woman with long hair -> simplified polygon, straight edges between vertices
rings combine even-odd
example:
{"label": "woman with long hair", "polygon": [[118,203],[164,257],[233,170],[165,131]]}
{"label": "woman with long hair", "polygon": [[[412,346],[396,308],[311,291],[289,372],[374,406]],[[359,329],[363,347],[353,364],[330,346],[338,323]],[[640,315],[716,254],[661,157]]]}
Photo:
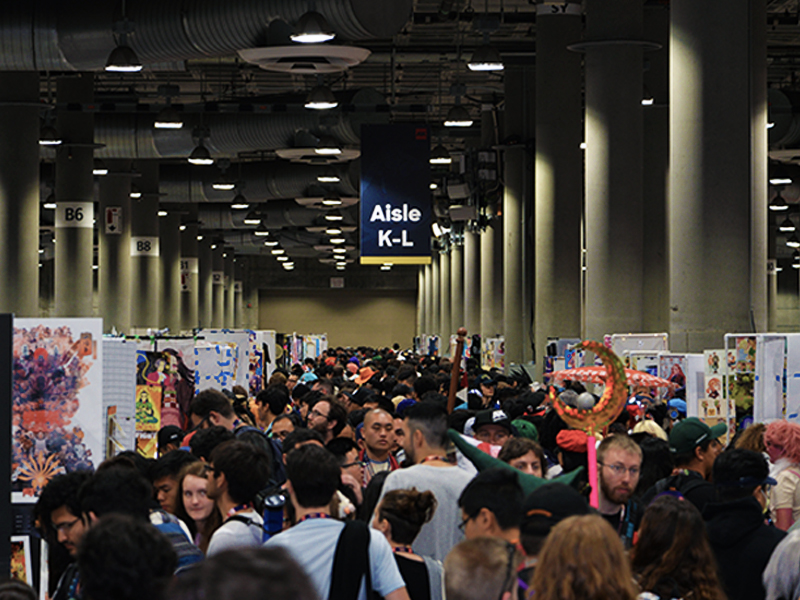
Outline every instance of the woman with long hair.
{"label": "woman with long hair", "polygon": [[718,576],[716,562],[708,540],[703,519],[697,508],[685,499],[669,495],[665,495],[655,499],[644,513],[638,540],[632,551],[632,567],[641,589],[663,598],[682,598],[694,600],[727,600]]}
{"label": "woman with long hair", "polygon": [[605,519],[597,515],[567,517],[552,529],[542,549],[531,585],[530,597],[536,600],[636,600],[637,593],[627,556],[619,536]]}
{"label": "woman with long hair", "polygon": [[205,553],[212,535],[222,522],[220,513],[214,501],[207,496],[207,486],[206,463],[198,461],[187,465],[179,472],[179,500],[176,515],[185,522],[193,536],[194,543]]}
{"label": "woman with long hair", "polygon": [[418,555],[412,550],[411,546],[423,525],[431,519],[436,509],[436,499],[431,491],[418,492],[415,488],[390,491],[384,496],[377,509],[373,520],[372,527],[383,533],[393,550],[396,562],[404,581],[411,600],[442,600],[442,566],[440,562],[432,558]]}
{"label": "woman with long hair", "polygon": [[770,423],[766,428],[764,435],[766,451],[773,466],[770,474],[778,483],[772,488],[770,496],[771,515],[776,527],[786,532],[800,517],[800,425],[781,420]]}

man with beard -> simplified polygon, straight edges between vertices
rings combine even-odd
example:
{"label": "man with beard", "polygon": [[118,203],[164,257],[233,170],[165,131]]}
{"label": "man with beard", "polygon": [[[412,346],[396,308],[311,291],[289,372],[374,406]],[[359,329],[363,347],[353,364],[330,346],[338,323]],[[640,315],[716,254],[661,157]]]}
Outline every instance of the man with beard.
{"label": "man with beard", "polygon": [[257,493],[266,487],[270,476],[270,459],[261,449],[252,444],[236,440],[232,440],[221,444],[212,451],[209,463],[206,468],[208,474],[207,497],[214,500],[224,520],[222,525],[212,534],[206,556],[211,556],[227,549],[246,546],[259,546],[264,542],[263,518],[255,509],[253,503]]}
{"label": "man with beard", "polygon": [[604,439],[597,449],[597,456],[599,487],[599,512],[619,534],[626,548],[632,547],[634,533],[638,528],[643,511],[637,502],[630,499],[637,486],[640,474],[643,455],[641,449],[631,438],[624,434],[614,434]]}
{"label": "man with beard", "polygon": [[311,407],[307,416],[307,422],[308,428],[316,431],[322,435],[326,444],[339,435],[346,425],[347,415],[346,409],[339,403],[330,396],[321,396]]}

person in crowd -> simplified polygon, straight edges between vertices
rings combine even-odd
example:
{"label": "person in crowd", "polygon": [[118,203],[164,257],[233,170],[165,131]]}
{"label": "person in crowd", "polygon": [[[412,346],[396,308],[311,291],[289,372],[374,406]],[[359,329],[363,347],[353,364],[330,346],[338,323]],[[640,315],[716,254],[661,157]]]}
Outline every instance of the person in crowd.
{"label": "person in crowd", "polygon": [[510,419],[504,411],[498,409],[494,410],[490,409],[477,412],[473,426],[474,437],[479,441],[493,445],[502,446],[513,434],[511,423]]}
{"label": "person in crowd", "polygon": [[431,521],[423,527],[413,546],[415,553],[443,560],[449,550],[464,537],[459,529],[460,513],[457,500],[463,490],[472,478],[472,474],[451,463],[447,456],[447,416],[445,410],[435,403],[420,402],[406,408],[404,415],[404,449],[407,459],[413,466],[391,472],[384,483],[382,494],[397,489],[408,489],[413,487],[421,491],[432,491],[437,501],[438,508]]}
{"label": "person in crowd", "polygon": [[151,467],[150,474],[150,479],[156,494],[156,499],[163,510],[170,514],[175,515],[181,501],[179,496],[178,481],[179,474],[183,467],[194,462],[198,462],[198,458],[188,452],[181,450],[177,450],[160,457]]}
{"label": "person in crowd", "polygon": [[601,442],[597,450],[597,457],[599,488],[599,512],[619,534],[626,548],[630,548],[633,542],[634,533],[638,529],[642,511],[638,502],[631,498],[637,486],[642,462],[642,450],[627,434],[615,434],[607,437]]}
{"label": "person in crowd", "polygon": [[675,466],[672,475],[658,481],[642,498],[642,505],[648,505],[656,495],[665,491],[677,491],[696,506],[702,515],[706,505],[717,500],[716,487],[710,482],[714,462],[724,448],[717,439],[727,432],[726,423],[719,423],[711,427],[695,417],[689,417],[674,425],[669,435],[669,443]]}
{"label": "person in crowd", "polygon": [[182,440],[185,434],[180,428],[174,425],[167,425],[159,430],[157,437],[158,456],[161,457],[172,451],[180,449]]}
{"label": "person in crowd", "polygon": [[[333,592],[344,574],[334,571],[337,546],[344,530],[353,535],[348,537],[345,545],[347,553],[355,556],[363,552],[367,553],[372,589],[388,600],[408,600],[405,584],[392,555],[391,548],[383,535],[359,522],[345,523],[331,516],[329,506],[340,482],[340,468],[335,458],[329,451],[314,444],[308,444],[295,449],[286,456],[287,480],[286,487],[295,511],[297,524],[266,541],[266,548],[285,548],[307,573],[320,600],[340,600]],[[359,587],[358,600],[366,600],[364,576],[354,578],[350,572],[351,582]],[[358,542],[367,548],[357,546]]]}
{"label": "person in crowd", "polygon": [[769,468],[766,458],[758,452],[736,448],[723,452],[716,460],[713,467],[713,479],[718,491],[719,503],[707,503],[704,515],[709,539],[720,569],[720,576],[729,600],[761,600],[766,596],[761,577],[773,551],[785,535],[783,531],[765,523],[764,514],[768,507],[768,488],[776,482],[769,477]]}
{"label": "person in crowd", "polygon": [[793,530],[776,546],[764,571],[763,581],[766,592],[766,600],[792,600],[800,598],[800,570],[798,566],[800,562],[800,530]]}
{"label": "person in crowd", "polygon": [[773,466],[772,475],[778,482],[772,489],[770,498],[772,518],[778,528],[785,531],[789,529],[800,517],[800,425],[783,420],[778,420],[767,425],[764,435],[766,451]]}
{"label": "person in crowd", "polygon": [[540,478],[544,476],[546,470],[547,462],[543,449],[538,443],[530,439],[521,437],[511,437],[506,441],[498,455],[498,459],[523,472]]}
{"label": "person in crowd", "polygon": [[206,554],[210,556],[229,548],[261,545],[264,535],[264,525],[262,516],[255,509],[253,503],[258,492],[266,488],[270,477],[270,458],[255,445],[237,440],[233,440],[217,446],[212,453],[207,467],[208,477],[207,496],[214,501],[223,519],[222,525],[212,534]]}
{"label": "person in crowd", "polygon": [[277,417],[272,423],[271,430],[269,436],[282,442],[283,442],[288,434],[292,433],[298,426],[292,416],[296,417],[296,415],[290,414],[285,414]]}
{"label": "person in crowd", "polygon": [[281,388],[276,386],[274,387],[269,387],[262,391],[255,397],[254,406],[257,425],[261,430],[268,434],[270,433],[273,423],[277,417],[284,414],[286,409],[290,402],[289,395]]}
{"label": "person in crowd", "polygon": [[[56,533],[58,543],[64,547],[74,561],[78,546],[88,526],[83,519],[79,492],[84,483],[91,479],[92,475],[91,471],[75,471],[70,473],[55,476],[43,489],[37,502],[36,511],[45,520],[49,521],[51,527]],[[55,592],[52,596],[53,600],[70,600],[70,590],[77,587],[79,577],[77,564],[72,562],[60,576]]]}
{"label": "person in crowd", "polygon": [[540,600],[635,600],[638,593],[634,582],[630,564],[619,536],[605,519],[597,515],[570,516],[554,526],[542,548],[531,585],[530,597]]}
{"label": "person in crowd", "polygon": [[658,481],[670,475],[674,468],[673,456],[670,450],[668,441],[656,437],[648,436],[638,442],[642,452],[642,464],[639,479],[633,497],[639,499]]}
{"label": "person in crowd", "polygon": [[93,477],[82,485],[80,492],[82,518],[87,528],[91,528],[99,519],[111,513],[120,513],[148,522],[154,526],[169,540],[178,558],[177,573],[204,559],[203,554],[192,542],[188,527],[176,517],[160,509],[152,509],[153,499],[153,489],[150,483],[129,459],[118,461],[111,459],[102,463]]}
{"label": "person in crowd", "polygon": [[222,523],[221,515],[214,501],[208,497],[208,477],[205,463],[198,461],[184,466],[179,475],[178,486],[180,500],[176,515],[187,524],[192,535],[195,545],[205,553],[208,547],[211,536]]}
{"label": "person in crowd", "polygon": [[502,468],[493,468],[481,472],[470,481],[460,495],[458,502],[462,517],[461,526],[467,540],[477,537],[497,537],[514,544],[520,543],[520,524],[522,516],[523,492],[515,472]]}
{"label": "person in crowd", "polygon": [[364,468],[363,463],[359,458],[359,446],[350,438],[337,437],[329,442],[325,447],[336,457],[342,471],[342,484],[339,489],[348,497],[355,506],[361,506],[363,499],[363,492]]}
{"label": "person in crowd", "polygon": [[202,429],[215,425],[223,426],[231,432],[243,424],[236,415],[231,402],[225,394],[215,389],[206,389],[196,395],[192,400],[189,411],[190,420],[193,428]]}
{"label": "person in crowd", "polygon": [[766,430],[766,425],[762,423],[751,423],[734,441],[734,447],[751,450],[763,454],[767,454],[764,438],[764,434]]}
{"label": "person in crowd", "polygon": [[176,568],[178,562],[176,554],[167,538],[149,523],[129,515],[111,514],[102,518],[87,531],[80,543],[77,558],[81,581],[80,597],[86,600],[166,600],[164,592]]}
{"label": "person in crowd", "polygon": [[379,407],[366,412],[363,419],[361,450],[358,458],[364,463],[364,473],[363,486],[366,486],[375,474],[384,470],[393,471],[399,468],[398,462],[392,453],[394,442],[394,421],[391,414]]}
{"label": "person in crowd", "polygon": [[347,423],[347,414],[344,407],[330,396],[321,396],[311,407],[307,416],[307,420],[308,428],[316,431],[322,435],[325,443],[330,441],[341,433]]}
{"label": "person in crowd", "polygon": [[0,600],[37,600],[39,597],[34,589],[26,583],[17,579],[8,579],[4,581],[0,581]]}
{"label": "person in crowd", "polygon": [[665,494],[655,499],[645,512],[638,541],[632,552],[632,567],[642,590],[652,593],[665,600],[673,598],[692,598],[698,600],[727,600],[717,573],[717,565],[709,543],[701,514],[692,503],[681,497]]}
{"label": "person in crowd", "polygon": [[545,541],[553,527],[567,517],[589,514],[590,509],[587,500],[574,489],[562,483],[553,482],[539,487],[528,495],[523,502],[520,530],[520,542],[525,554],[525,562],[519,572],[520,586],[520,600],[527,600],[529,587],[538,560],[538,556]]}
{"label": "person in crowd", "polygon": [[235,439],[234,433],[222,426],[212,426],[207,428],[198,430],[192,437],[189,443],[190,449],[192,454],[204,462],[209,462],[211,453],[215,447],[224,442]]}
{"label": "person in crowd", "polygon": [[285,550],[278,548],[241,548],[222,552],[206,560],[201,569],[195,569],[173,580],[167,594],[168,600],[201,600],[205,599],[224,600],[317,600],[316,595],[307,575]]}
{"label": "person in crowd", "polygon": [[515,546],[497,538],[480,537],[460,542],[449,552],[444,562],[445,578],[445,595],[448,600],[512,600],[516,594],[516,574],[520,559]]}
{"label": "person in crowd", "polygon": [[375,517],[372,524],[373,528],[383,533],[393,550],[394,556],[411,600],[442,600],[442,564],[438,560],[415,554],[411,546],[423,525],[430,521],[436,509],[436,499],[430,491],[420,492],[415,489],[408,490],[395,490],[386,494],[375,512]]}

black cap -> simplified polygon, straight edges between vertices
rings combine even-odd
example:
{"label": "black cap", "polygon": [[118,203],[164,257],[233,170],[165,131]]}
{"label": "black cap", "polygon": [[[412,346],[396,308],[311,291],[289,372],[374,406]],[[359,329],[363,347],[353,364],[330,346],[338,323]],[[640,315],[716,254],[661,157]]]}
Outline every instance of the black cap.
{"label": "black cap", "polygon": [[585,498],[574,489],[561,483],[553,482],[542,486],[533,491],[525,500],[523,506],[523,518],[520,530],[529,535],[546,536],[557,523],[570,516],[577,515],[585,515],[590,513],[589,506]]}
{"label": "black cap", "polygon": [[162,448],[170,443],[180,444],[184,436],[183,431],[178,427],[171,424],[160,429],[157,435],[158,448]]}

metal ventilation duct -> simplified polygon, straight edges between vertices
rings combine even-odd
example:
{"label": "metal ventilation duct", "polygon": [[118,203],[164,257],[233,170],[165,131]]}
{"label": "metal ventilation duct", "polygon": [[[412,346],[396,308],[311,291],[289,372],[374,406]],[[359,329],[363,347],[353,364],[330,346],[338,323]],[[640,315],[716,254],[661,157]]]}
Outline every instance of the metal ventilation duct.
{"label": "metal ventilation duct", "polygon": [[[363,123],[388,123],[388,112],[344,112],[340,110],[320,112],[308,110],[296,113],[207,113],[203,118],[203,124],[208,126],[210,136],[204,143],[214,157],[229,157],[241,152],[272,150],[293,147],[295,132],[307,131],[317,137],[329,136],[346,145],[357,145],[360,141],[360,128]],[[185,115],[185,126],[180,129],[154,129],[153,124],[155,116],[151,114],[131,114],[97,113],[94,124],[94,140],[106,146],[95,151],[96,158],[163,158],[188,156],[197,143],[192,137],[193,128],[200,124],[200,116],[196,114]],[[354,93],[348,102],[357,105],[375,106],[386,103],[383,95],[370,87]]]}
{"label": "metal ventilation duct", "polygon": [[[294,24],[310,8],[312,3],[294,0],[138,0],[126,4],[126,17],[136,25],[128,42],[143,63],[148,64],[231,55],[238,50],[265,45],[267,26],[279,19]],[[122,18],[122,2],[102,0],[32,0],[27,2],[9,1],[0,3],[0,70],[51,71],[89,71],[102,69],[109,54],[116,44],[112,32],[113,24]],[[317,0],[313,4],[315,10],[324,16],[340,38],[355,41],[391,37],[400,31],[412,15],[413,0]]]}
{"label": "metal ventilation duct", "polygon": [[[228,173],[232,178],[243,181],[241,191],[251,204],[270,200],[289,199],[306,196],[310,186],[319,186],[317,176],[331,169],[335,170],[341,179],[340,183],[333,185],[326,185],[325,188],[341,196],[359,196],[360,176],[359,161],[354,161],[348,165],[338,165],[331,167],[325,167],[276,161],[246,163],[241,166],[241,179],[237,168],[232,166]],[[212,184],[220,171],[215,167],[200,167],[187,164],[185,165],[161,165],[159,190],[167,194],[162,201],[173,203],[222,203],[231,201],[237,191],[222,191],[213,189]],[[291,200],[292,204],[299,209],[314,214]]]}

